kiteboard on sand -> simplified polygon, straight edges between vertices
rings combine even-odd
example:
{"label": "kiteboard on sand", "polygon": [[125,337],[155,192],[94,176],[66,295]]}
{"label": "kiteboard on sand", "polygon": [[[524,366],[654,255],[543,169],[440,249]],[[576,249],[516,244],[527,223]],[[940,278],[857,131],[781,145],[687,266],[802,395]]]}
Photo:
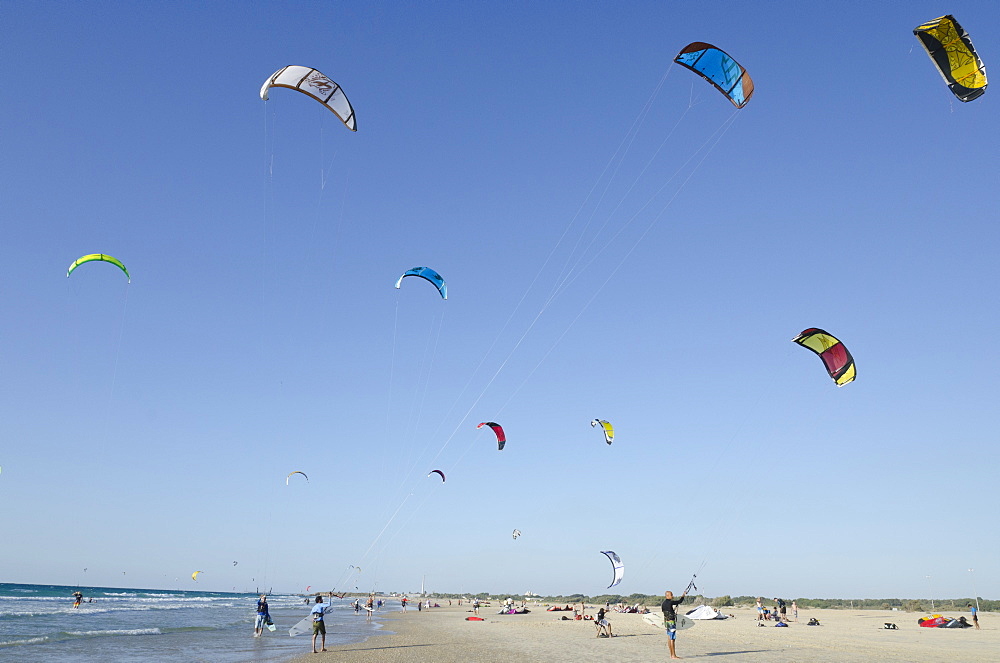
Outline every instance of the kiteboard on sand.
{"label": "kiteboard on sand", "polygon": [[[651,612],[644,615],[643,618],[646,622],[655,628],[664,629],[664,625],[662,613],[658,612]],[[676,621],[676,626],[677,630],[683,630],[694,626],[696,623],[685,615],[678,615]]]}

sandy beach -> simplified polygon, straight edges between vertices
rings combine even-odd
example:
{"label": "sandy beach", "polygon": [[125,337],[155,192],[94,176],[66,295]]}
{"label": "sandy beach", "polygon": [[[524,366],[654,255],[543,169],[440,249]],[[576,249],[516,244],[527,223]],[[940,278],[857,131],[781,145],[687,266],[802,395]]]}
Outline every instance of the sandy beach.
{"label": "sandy beach", "polygon": [[[375,636],[364,643],[328,647],[328,653],[306,654],[295,659],[296,663],[336,661],[436,662],[583,661],[611,661],[622,663],[669,660],[664,632],[643,621],[642,615],[610,613],[614,638],[597,638],[593,622],[561,621],[562,612],[546,612],[542,606],[525,615],[497,615],[497,607],[480,609],[481,623],[464,620],[472,613],[467,605],[417,610],[383,613],[378,617],[393,634]],[[981,613],[982,630],[919,628],[916,613],[850,610],[799,610],[799,622],[791,622],[788,628],[758,627],[754,609],[727,609],[736,618],[697,622],[693,628],[678,632],[677,651],[682,658],[774,663],[847,662],[922,662],[977,663],[1000,660],[1000,617],[989,613]],[[810,617],[820,620],[821,626],[806,626]],[[896,623],[898,630],[883,629],[884,622]]]}

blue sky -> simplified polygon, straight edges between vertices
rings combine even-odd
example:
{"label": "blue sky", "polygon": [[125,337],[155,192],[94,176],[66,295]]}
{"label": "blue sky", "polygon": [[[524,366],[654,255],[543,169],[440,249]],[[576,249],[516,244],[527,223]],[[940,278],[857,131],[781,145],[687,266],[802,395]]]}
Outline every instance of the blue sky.
{"label": "blue sky", "polygon": [[[0,357],[0,494],[6,502],[0,558],[6,581],[219,589],[326,587],[401,590],[479,591],[601,594],[612,573],[600,550],[616,550],[627,564],[622,594],[681,589],[695,571],[707,595],[874,596],[1000,596],[996,527],[996,377],[989,340],[996,329],[998,125],[992,93],[965,105],[952,97],[911,31],[918,24],[949,11],[967,28],[987,66],[1000,57],[999,9],[994,2],[901,5],[768,3],[171,3],[6,3],[0,9],[11,82],[3,116]],[[671,58],[690,41],[714,42],[744,64],[757,84],[754,99],[741,111]],[[290,63],[316,67],[341,84],[358,114],[356,135],[319,104],[290,90],[274,90],[266,105],[257,92],[269,74]],[[843,338],[858,362],[858,381],[838,390],[815,357],[788,340],[815,325]],[[416,278],[392,288],[402,271],[421,264],[436,268],[450,284],[448,302]],[[110,265],[87,264],[65,279],[71,261],[93,251],[115,255],[129,267],[132,284]],[[477,422],[503,423],[509,440],[503,452]],[[589,421],[611,420],[618,434],[610,448]],[[437,467],[449,476],[445,485],[424,475]]]}

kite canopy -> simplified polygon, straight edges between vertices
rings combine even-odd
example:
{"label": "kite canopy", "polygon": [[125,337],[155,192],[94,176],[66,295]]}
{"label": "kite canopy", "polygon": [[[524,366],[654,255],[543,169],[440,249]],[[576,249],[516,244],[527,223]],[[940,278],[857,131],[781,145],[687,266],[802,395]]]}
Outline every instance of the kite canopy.
{"label": "kite canopy", "polygon": [[613,551],[601,551],[602,554],[606,555],[613,565],[614,575],[613,581],[607,588],[611,588],[619,584],[623,578],[624,572],[624,566],[619,556]]}
{"label": "kite canopy", "polygon": [[520,530],[516,529],[514,529],[512,533],[512,537],[515,541],[521,534]]}
{"label": "kite canopy", "polygon": [[440,476],[442,483],[445,482],[445,475],[441,470],[435,469],[430,472],[427,476],[429,477],[433,474],[437,474]]}
{"label": "kite canopy", "polygon": [[485,426],[489,426],[496,434],[498,445],[498,450],[503,450],[505,445],[506,440],[504,431],[500,425],[494,422],[483,422],[477,425],[477,429],[480,429]]}
{"label": "kite canopy", "polygon": [[102,261],[110,263],[116,266],[124,272],[130,284],[130,276],[128,271],[122,262],[111,256],[98,253],[85,255],[73,262],[69,267],[67,271],[67,278],[80,265],[88,262],[97,261]]}
{"label": "kite canopy", "polygon": [[792,341],[811,350],[821,358],[830,376],[838,386],[842,386],[854,380],[856,376],[855,363],[851,354],[840,340],[822,329],[814,328],[808,328],[801,333]]}
{"label": "kite canopy", "polygon": [[945,15],[919,26],[912,31],[925,49],[953,94],[963,103],[976,99],[984,94],[987,86],[987,79],[984,65],[975,50],[969,36],[952,15]]}
{"label": "kite canopy", "polygon": [[434,270],[428,267],[416,267],[405,271],[395,284],[396,289],[399,289],[404,278],[411,276],[418,276],[430,282],[437,288],[443,299],[447,300],[447,286],[443,278]]}
{"label": "kite canopy", "polygon": [[601,425],[603,429],[606,441],[608,445],[612,444],[614,437],[614,431],[612,425],[608,422],[600,419],[596,419],[591,422],[591,426],[594,427]]}
{"label": "kite canopy", "polygon": [[296,474],[302,475],[306,480],[308,483],[308,477],[304,472],[300,471],[293,471],[288,474],[286,478],[286,486],[289,485],[289,481],[291,477],[292,476]]}
{"label": "kite canopy", "polygon": [[271,87],[283,87],[299,91],[309,96],[323,104],[337,116],[351,131],[356,131],[356,121],[353,108],[340,86],[316,69],[302,66],[286,66],[276,72],[266,80],[260,91],[260,96],[263,101],[268,101],[268,92]]}
{"label": "kite canopy", "polygon": [[199,574],[205,572],[203,571],[194,571],[191,576],[192,580],[197,581],[197,577]]}
{"label": "kite canopy", "polygon": [[749,75],[743,67],[725,52],[710,44],[699,42],[693,42],[682,49],[674,59],[675,62],[703,77],[721,92],[738,108],[743,108],[753,95],[754,85]]}

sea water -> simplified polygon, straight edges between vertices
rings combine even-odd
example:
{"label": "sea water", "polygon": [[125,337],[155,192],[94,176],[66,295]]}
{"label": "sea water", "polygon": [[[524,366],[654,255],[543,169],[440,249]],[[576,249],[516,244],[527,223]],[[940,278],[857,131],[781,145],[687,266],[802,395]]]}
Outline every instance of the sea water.
{"label": "sea water", "polygon": [[[16,584],[0,583],[0,659],[27,663],[58,660],[64,663],[103,661],[244,663],[251,662],[278,663],[311,651],[311,635],[290,637],[287,630],[310,612],[303,596],[271,595],[268,599],[271,617],[277,629],[273,633],[265,628],[262,638],[252,637],[258,595],[253,594]],[[333,599],[334,609],[326,615],[327,645],[361,642],[380,631],[379,612],[371,623],[353,611],[350,599]],[[75,590],[85,595],[79,608],[73,608]]]}

